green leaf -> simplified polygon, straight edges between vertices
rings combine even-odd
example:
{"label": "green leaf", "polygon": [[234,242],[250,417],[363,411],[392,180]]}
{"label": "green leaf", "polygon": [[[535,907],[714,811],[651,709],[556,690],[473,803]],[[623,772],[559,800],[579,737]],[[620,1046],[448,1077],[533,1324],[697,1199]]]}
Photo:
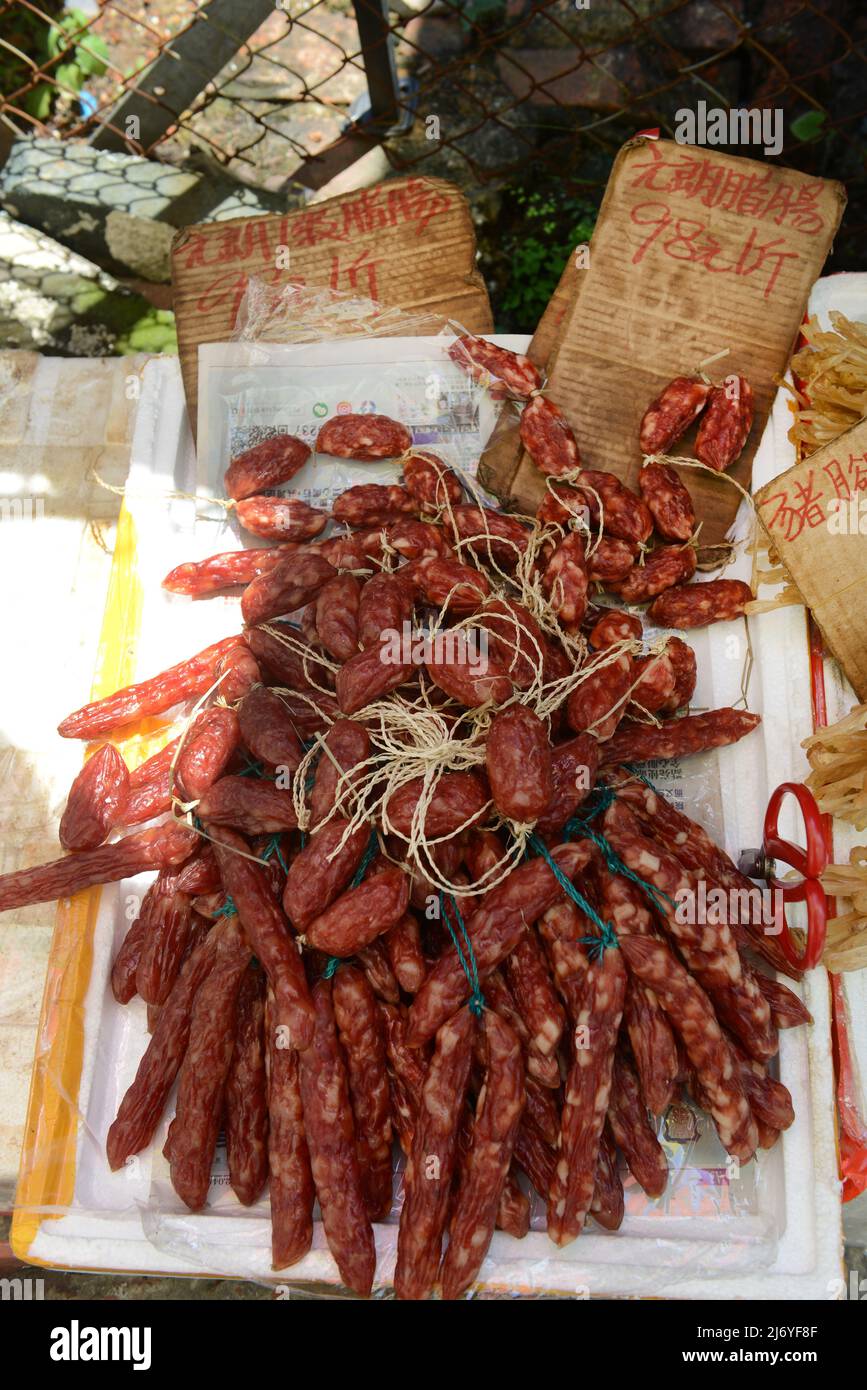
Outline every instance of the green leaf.
{"label": "green leaf", "polygon": [[43,83],[27,93],[23,103],[26,112],[40,122],[47,120],[50,114],[55,90],[52,85]]}
{"label": "green leaf", "polygon": [[827,118],[826,113],[816,110],[812,110],[800,115],[791,122],[790,129],[795,138],[804,142],[816,139],[821,135]]}
{"label": "green leaf", "polygon": [[104,40],[98,35],[90,34],[75,46],[75,59],[84,75],[96,77],[103,75],[107,71],[108,49]]}
{"label": "green leaf", "polygon": [[76,62],[59,64],[54,71],[53,75],[61,89],[70,90],[76,92],[80,91],[83,81],[81,70]]}

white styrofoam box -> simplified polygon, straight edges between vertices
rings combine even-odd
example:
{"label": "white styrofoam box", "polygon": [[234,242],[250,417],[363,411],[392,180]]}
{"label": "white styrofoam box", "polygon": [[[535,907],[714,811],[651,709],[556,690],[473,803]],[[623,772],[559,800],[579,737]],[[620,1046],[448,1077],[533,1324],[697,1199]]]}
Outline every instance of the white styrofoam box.
{"label": "white styrofoam box", "polygon": [[[725,1159],[718,1145],[706,1167],[673,1174],[668,1195],[651,1204],[627,1187],[627,1213],[622,1229],[612,1234],[589,1227],[579,1240],[559,1251],[536,1229],[520,1242],[497,1232],[480,1276],[492,1288],[524,1292],[696,1298],[829,1298],[840,1275],[841,1242],[827,977],[816,969],[801,987],[815,1025],[781,1035],[780,1076],[792,1092],[797,1120],[776,1145],[730,1184],[721,1179]],[[93,969],[85,1009],[85,1065],[79,1094],[80,1122],[75,1199],[67,1215],[41,1224],[30,1258],[60,1265],[190,1274],[225,1274],[285,1282],[338,1279],[317,1220],[312,1252],[289,1271],[271,1271],[267,1204],[246,1211],[230,1198],[193,1217],[170,1200],[156,1206],[153,1194],[162,1188],[159,1142],[118,1174],[110,1175],[104,1155],[104,1137],[146,1044],[145,1012],[140,1000],[121,1009],[107,986],[111,959],[126,929],[124,898],[142,884],[124,883],[104,889],[95,933]],[[133,449],[127,501],[136,522],[143,605],[138,665],[141,675],[158,669],[238,628],[237,598],[218,596],[199,603],[166,594],[158,585],[170,566],[239,544],[230,521],[196,519],[194,503],[164,498],[171,490],[216,495],[226,455],[210,445],[197,469],[176,363],[160,360],[147,366]],[[802,609],[789,609],[750,621],[754,662],[749,687],[749,705],[763,714],[761,730],[733,748],[718,750],[673,772],[678,795],[734,855],[761,842],[763,811],[774,785],[803,774],[799,740],[810,731],[809,675]],[[713,708],[739,699],[747,654],[743,622],[692,633],[702,673],[696,704]],[[396,1215],[376,1229],[379,1287],[389,1284],[396,1250]],[[676,1165],[685,1152],[667,1144]],[[521,349],[525,339],[496,340]]]}

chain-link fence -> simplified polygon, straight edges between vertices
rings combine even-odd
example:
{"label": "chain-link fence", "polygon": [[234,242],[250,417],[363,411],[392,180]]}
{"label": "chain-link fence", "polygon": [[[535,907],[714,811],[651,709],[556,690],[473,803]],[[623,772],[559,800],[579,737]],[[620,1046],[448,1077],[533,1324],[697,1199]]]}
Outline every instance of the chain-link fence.
{"label": "chain-link fence", "polygon": [[[557,237],[565,208],[574,225],[592,217],[614,155],[623,141],[644,128],[675,134],[682,111],[761,108],[779,124],[772,156],[810,173],[841,178],[848,186],[850,208],[835,253],[835,269],[856,266],[866,230],[867,12],[860,0],[426,0],[210,0],[86,0],[89,9],[65,9],[55,0],[0,0],[0,119],[8,134],[32,130],[179,163],[198,145],[245,182],[274,192],[318,188],[375,148],[381,172],[430,172],[453,178],[474,195],[513,198],[524,218],[549,219]],[[733,151],[764,158],[762,147],[748,145]]]}

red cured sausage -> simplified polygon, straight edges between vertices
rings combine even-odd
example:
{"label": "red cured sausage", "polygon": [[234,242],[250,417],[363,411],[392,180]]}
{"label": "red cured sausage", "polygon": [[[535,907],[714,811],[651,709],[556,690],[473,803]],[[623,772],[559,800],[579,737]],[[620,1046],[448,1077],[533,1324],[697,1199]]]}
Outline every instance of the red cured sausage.
{"label": "red cured sausage", "polygon": [[398,570],[394,573],[380,573],[367,580],[360,591],[358,615],[358,643],[364,649],[379,645],[383,633],[396,633],[402,637],[405,625],[411,622],[414,605],[414,589]]}
{"label": "red cured sausage", "polygon": [[[293,613],[314,599],[330,578],[334,577],[334,567],[318,553],[305,552],[290,554],[271,570],[253,581],[244,592],[241,602],[241,609],[245,623],[252,627],[282,614]],[[258,658],[260,654],[253,645],[253,652]]]}
{"label": "red cured sausage", "polygon": [[399,1299],[422,1299],[431,1291],[437,1275],[456,1159],[458,1134],[466,1096],[473,1051],[475,1020],[468,1006],[442,1025],[436,1037],[435,1049],[426,1073],[405,1178],[405,1195],[400,1224],[394,1286]]}
{"label": "red cured sausage", "polygon": [[619,729],[603,748],[603,760],[605,764],[643,762],[655,759],[669,759],[682,757],[735,743],[753,731],[761,723],[761,716],[746,711],[724,708],[669,721],[658,728],[645,725],[630,725]]}
{"label": "red cured sausage", "polygon": [[649,618],[658,626],[686,629],[704,626],[717,621],[730,621],[744,615],[747,605],[753,601],[753,594],[748,584],[738,580],[716,580],[703,583],[685,584],[665,592],[655,599],[648,611]]}
{"label": "red cured sausage", "polygon": [[419,509],[417,500],[407,488],[396,484],[359,484],[346,489],[335,501],[332,507],[332,516],[335,521],[354,527],[380,527],[405,516],[417,516]]}
{"label": "red cured sausage", "polygon": [[429,522],[406,518],[389,524],[385,529],[385,534],[388,544],[407,560],[415,560],[453,557],[453,553],[442,527]]}
{"label": "red cured sausage", "polygon": [[632,1174],[649,1198],[659,1198],[665,1190],[668,1178],[668,1170],[665,1155],[653,1129],[649,1123],[637,1076],[622,1050],[615,1058],[609,1109],[609,1120],[614,1139],[624,1155]]}
{"label": "red cured sausage", "polygon": [[[318,696],[321,692],[316,687],[329,685],[327,669],[323,667],[312,644],[298,629],[287,623],[272,621],[265,627],[251,627],[246,634],[247,640],[269,684],[279,684],[291,690],[307,692]],[[321,576],[323,585],[330,576],[324,571]]]}
{"label": "red cured sausage", "polygon": [[225,1087],[225,1132],[230,1184],[240,1202],[246,1206],[252,1205],[262,1192],[268,1177],[268,1090],[265,1054],[265,976],[262,970],[252,963],[243,977],[238,997],[234,1047]]}
{"label": "red cured sausage", "polygon": [[665,650],[667,659],[674,673],[674,685],[670,696],[660,708],[660,713],[672,714],[688,705],[694,693],[697,681],[697,662],[695,653],[691,647],[679,638],[673,636],[668,639]]}
{"label": "red cured sausage", "polygon": [[573,986],[576,1005],[572,1018],[576,1028],[572,1063],[566,1085],[557,1160],[548,1196],[548,1234],[556,1245],[563,1246],[579,1236],[594,1194],[602,1132],[609,1101],[615,1047],[624,1004],[626,974],[620,950],[606,949],[592,962],[583,946],[578,946],[574,957],[581,971]]}
{"label": "red cured sausage", "polygon": [[588,636],[589,645],[597,651],[622,641],[640,641],[643,633],[643,625],[640,617],[617,609],[610,609],[605,612],[603,616],[596,621]]}
{"label": "red cured sausage", "polygon": [[290,863],[283,896],[284,909],[296,931],[304,932],[313,920],[331,904],[349,884],[360,864],[370,837],[369,827],[365,824],[359,826],[341,843],[349,825],[347,818],[335,816],[315,831],[305,846]]}
{"label": "red cured sausage", "polygon": [[[471,772],[458,773],[444,773],[437,779],[436,788],[424,814],[423,830],[426,837],[433,840],[452,835],[477,819],[488,804],[489,799],[486,788],[478,776]],[[391,794],[383,808],[383,821],[389,831],[407,840],[411,835],[418,805],[424,789],[424,778],[416,778],[404,784]]]}
{"label": "red cured sausage", "polygon": [[618,582],[626,578],[633,568],[637,553],[637,548],[632,542],[604,535],[594,541],[594,547],[587,559],[588,577],[592,581],[608,585]]}
{"label": "red cured sausage", "polygon": [[329,580],[319,592],[316,599],[315,616],[316,631],[321,644],[334,659],[340,662],[348,661],[359,649],[359,610],[361,587],[358,579],[350,573],[343,573]]}
{"label": "red cured sausage", "polygon": [[522,410],[520,424],[520,435],[523,445],[536,467],[543,473],[550,476],[558,476],[572,472],[580,467],[580,453],[577,440],[562,411],[548,398],[537,394]]}
{"label": "red cured sausage", "polygon": [[[617,789],[618,795],[631,809],[644,827],[656,840],[668,845],[681,862],[699,866],[712,880],[737,893],[739,902],[751,903],[755,886],[740,872],[727,854],[715,844],[703,828],[669,803],[661,794],[623,767],[607,773],[606,778]],[[792,970],[774,938],[755,928],[751,915],[748,911],[743,925],[747,928],[751,947],[777,969],[789,974]]]}
{"label": "red cured sausage", "polygon": [[355,714],[389,694],[409,679],[415,670],[414,664],[391,660],[387,646],[374,646],[359,652],[346,661],[337,674],[336,683],[337,701],[341,712],[347,716]]}
{"label": "red cured sausage", "polygon": [[475,381],[489,388],[492,396],[495,400],[509,394],[523,400],[541,386],[541,376],[537,368],[528,358],[471,335],[461,335],[448,347],[449,356]]}
{"label": "red cured sausage", "polygon": [[388,868],[340,895],[328,908],[312,920],[306,931],[306,939],[311,946],[333,956],[346,957],[354,954],[396,923],[405,914],[409,900],[409,881],[399,868]]}
{"label": "red cured sausage", "polygon": [[625,711],[633,678],[633,660],[628,652],[623,652],[613,660],[589,672],[583,681],[571,693],[567,702],[567,719],[570,727],[579,732],[589,732],[600,742],[611,740]]}
{"label": "red cured sausage", "polygon": [[378,938],[357,953],[358,960],[378,1000],[389,1005],[397,1005],[400,999],[400,989],[391,967],[382,938]]}
{"label": "red cured sausage", "polygon": [[115,1119],[109,1129],[106,1144],[106,1152],[111,1170],[116,1171],[132,1156],[150,1144],[186,1051],[189,1036],[192,1006],[197,992],[213,966],[220,942],[229,930],[228,919],[224,918],[213,927],[187,959],[166,1002],[159,1011],[155,1026],[133,1081],[124,1096]]}
{"label": "red cured sausage", "polygon": [[126,1004],[136,995],[136,977],[144,936],[147,929],[147,919],[140,909],[139,915],[134,919],[127,932],[112,965],[110,981],[113,995],[118,1003]]}
{"label": "red cured sausage", "polygon": [[553,782],[551,768],[551,749],[546,728],[542,720],[528,706],[514,705],[495,715],[491,722],[486,745],[486,766],[493,799],[498,811],[507,819],[520,823],[533,823],[543,814],[553,795]]}
{"label": "red cured sausage", "polygon": [[504,668],[517,689],[526,689],[532,682],[536,673],[546,656],[546,642],[538,623],[531,613],[519,603],[509,599],[498,598],[485,605],[479,617],[479,622],[488,636],[488,653],[500,667]]}
{"label": "red cured sausage", "polygon": [[643,454],[664,453],[685,434],[689,427],[705,407],[711,389],[710,384],[696,377],[677,377],[670,382],[648,408],[643,416],[639,433],[639,445]]}
{"label": "red cured sausage", "polygon": [[403,462],[404,485],[420,508],[426,512],[438,511],[445,508],[450,502],[453,506],[461,503],[463,499],[463,487],[457,475],[432,451],[418,450]]}
{"label": "red cured sausage", "polygon": [[703,987],[724,989],[740,983],[743,974],[740,959],[728,926],[724,922],[714,926],[689,919],[697,914],[680,911],[681,904],[689,902],[692,884],[688,874],[679,861],[659,844],[641,833],[641,826],[623,801],[617,800],[604,811],[603,833],[618,856],[629,869],[657,890],[654,905],[668,931],[688,957],[690,968]]}
{"label": "red cured sausage", "polygon": [[235,509],[239,524],[243,529],[263,538],[276,541],[299,542],[307,541],[320,534],[328,523],[328,514],[311,507],[298,498],[289,496],[253,496],[239,502]]}
{"label": "red cured sausage", "polygon": [[621,948],[629,969],[659,998],[695,1069],[723,1146],[744,1163],[753,1155],[758,1142],[758,1135],[730,1047],[723,1035],[707,995],[677,959],[664,942],[641,936],[625,935],[620,937]]}
{"label": "red cured sausage", "polygon": [[473,661],[469,648],[461,649],[456,645],[443,642],[427,658],[426,669],[432,681],[446,694],[469,710],[488,703],[505,704],[512,692],[512,683],[505,671],[490,656]]}
{"label": "red cured sausage", "polygon": [[617,1165],[617,1154],[610,1126],[606,1121],[600,1144],[593,1198],[591,1202],[591,1215],[603,1229],[614,1231],[621,1227],[625,1211],[625,1201],[623,1187]]}
{"label": "red cured sausage", "polygon": [[383,554],[383,531],[380,527],[353,532],[339,533],[326,538],[313,541],[310,546],[337,569],[368,573],[377,568]]}
{"label": "red cured sausage", "polygon": [[164,1003],[172,988],[185,953],[192,926],[192,908],[190,896],[176,889],[176,879],[163,871],[146,895],[142,905],[141,915],[145,923],[136,975],[136,993],[149,1004],[160,1005]]}
{"label": "red cured sausage", "polygon": [[263,834],[269,835],[296,828],[297,820],[291,790],[280,788],[270,781],[251,778],[238,775],[222,777],[201,797],[197,809],[198,816],[211,827],[224,826],[252,835]]}
{"label": "red cured sausage", "polygon": [[463,504],[453,507],[448,516],[448,523],[452,528],[460,552],[467,548],[485,563],[508,570],[513,570],[527,548],[531,534],[527,526],[515,518],[501,513],[491,508]]}
{"label": "red cured sausage", "polygon": [[104,841],[118,812],[128,794],[130,777],[127,767],[120,753],[111,744],[106,744],[89,759],[73,781],[59,828],[60,845],[67,851],[78,851],[94,849]]}
{"label": "red cured sausage", "polygon": [[542,574],[542,587],[559,622],[567,632],[574,632],[579,628],[587,608],[588,573],[584,538],[577,532],[570,532],[556,548]]}
{"label": "red cured sausage", "polygon": [[699,461],[722,473],[735,462],[742,452],[752,427],[754,408],[753,392],[749,382],[742,376],[728,377],[723,386],[713,387],[696,438],[695,453]]}
{"label": "red cured sausage", "polygon": [[177,1105],[166,1145],[173,1188],[192,1211],[200,1210],[207,1200],[212,1164],[222,1117],[225,1087],[234,1049],[238,992],[251,957],[236,919],[229,918],[227,929],[219,945],[213,967],[197,993],[193,1004],[187,1050],[180,1070]]}
{"label": "red cured sausage", "polygon": [[634,567],[624,580],[612,586],[626,603],[637,603],[647,601],[665,590],[688,581],[695,573],[697,561],[695,548],[688,546],[659,547],[647,555],[644,565]]}
{"label": "red cured sausage", "polygon": [[333,996],[335,1018],[346,1061],[361,1181],[367,1212],[371,1221],[383,1221],[388,1215],[392,1204],[391,1111],[386,1059],[385,1032],[374,994],[362,971],[347,964],[334,975]]}
{"label": "red cured sausage", "polygon": [[220,553],[198,562],[186,562],[172,569],[162,581],[162,587],[171,592],[197,598],[228,588],[246,584],[270,570],[295,548],[294,544],[265,548],[253,548]]}
{"label": "red cured sausage", "polygon": [[130,835],[112,844],[99,846],[40,866],[0,876],[0,910],[67,897],[96,884],[118,881],[147,870],[176,866],[187,859],[195,847],[196,833],[183,825],[164,825]]}
{"label": "red cured sausage", "polygon": [[631,701],[649,714],[666,708],[674,693],[676,685],[676,669],[665,650],[657,655],[651,655],[635,660],[633,666],[633,686],[631,694]]}
{"label": "red cured sausage", "polygon": [[234,705],[244,697],[253,687],[261,682],[262,678],[257,661],[252,652],[245,646],[239,646],[220,658],[217,664],[216,676],[220,678],[219,694],[228,705]]}
{"label": "red cured sausage", "polygon": [[345,1285],[363,1297],[370,1293],[375,1272],[376,1254],[372,1228],[367,1213],[357,1151],[347,1074],[337,1037],[330,980],[320,979],[312,989],[316,1023],[312,1046],[300,1054],[299,1063],[301,1098],[312,1171],[328,1245]]}
{"label": "red cured sausage", "polygon": [[312,1243],[315,1190],[306,1135],[299,1074],[299,1054],[284,1041],[276,1021],[277,1011],[273,992],[268,989],[265,1026],[268,1090],[268,1166],[270,1171],[269,1190],[271,1221],[272,1267],[277,1270],[297,1263],[308,1251]]}
{"label": "red cured sausage", "polygon": [[247,693],[237,709],[241,741],[254,759],[261,762],[271,771],[282,769],[286,773],[294,772],[303,757],[304,749],[283,702],[279,697],[263,686],[259,686]]}
{"label": "red cured sausage", "polygon": [[242,636],[233,636],[213,644],[194,656],[145,681],[125,687],[112,695],[87,705],[64,719],[58,727],[58,732],[62,737],[92,739],[150,715],[161,713],[183,701],[204,695],[213,683],[217,663],[222,656],[245,640]]}
{"label": "red cured sausage", "polygon": [[330,418],[320,429],[316,443],[316,452],[338,457],[367,461],[399,456],[407,452],[412,443],[412,434],[406,426],[383,415],[375,414],[346,414]]}
{"label": "red cured sausage", "polygon": [[624,1020],[632,1049],[644,1106],[655,1115],[663,1114],[673,1099],[678,1068],[677,1049],[676,1042],[669,1023],[655,996],[640,982],[631,977],[628,982],[624,1014]]}
{"label": "red cured sausage", "polygon": [[494,1230],[499,1202],[506,1183],[525,1100],[523,1061],[520,1044],[514,1032],[497,1014],[487,1011],[484,1016],[487,1065],[484,1085],[478,1099],[472,1131],[472,1144],[462,1172],[450,1225],[448,1247],[443,1261],[440,1279],[443,1299],[455,1299],[468,1288],[478,1274]]}
{"label": "red cured sausage", "polygon": [[344,797],[351,796],[351,780],[344,776],[368,758],[370,751],[370,738],[364,726],[352,720],[338,719],[332,725],[325,737],[322,752],[316,767],[310,799],[311,826],[315,828],[336,806],[346,814],[350,809],[349,801],[344,802]]}
{"label": "red cured sausage", "polygon": [[581,734],[553,747],[551,757],[553,795],[537,823],[537,832],[546,837],[557,834],[589,794],[594,786],[600,753],[598,741],[591,734]]}
{"label": "red cured sausage", "polygon": [[279,434],[265,440],[232,459],[225,472],[224,481],[228,497],[239,500],[269,491],[288,481],[304,466],[311,454],[309,447],[300,439],[287,434]]}
{"label": "red cured sausage", "polygon": [[[482,904],[467,917],[465,924],[471,942],[479,976],[482,981],[512,951],[529,924],[535,922],[562,894],[562,889],[544,858],[534,858],[521,864],[501,883],[489,891]],[[431,1038],[441,1023],[459,1008],[471,991],[453,944],[449,945],[428,974],[409,1010],[407,1043],[415,1047]],[[576,841],[555,847],[550,853],[562,872],[573,879],[589,861],[593,847],[588,841]]]}
{"label": "red cured sausage", "polygon": [[301,959],[282,912],[272,896],[266,872],[261,865],[244,856],[250,852],[245,839],[230,830],[213,826],[214,848],[226,891],[232,898],[252,949],[265,970],[275,994],[275,1024],[284,1027],[292,1046],[299,1050],[309,1045],[313,1030],[313,1010]]}
{"label": "red cured sausage", "polygon": [[427,972],[427,964],[422,950],[421,935],[417,919],[409,911],[386,933],[383,939],[390,964],[401,989],[410,994],[415,994],[420,987]]}
{"label": "red cured sausage", "polygon": [[[505,959],[502,969],[528,1034],[528,1051],[546,1057],[554,1057],[566,1026],[566,1016],[555,991],[540,944],[533,930],[529,929],[520,939],[514,949]],[[559,1087],[559,1074],[553,1084]]]}
{"label": "red cured sausage", "polygon": [[480,571],[449,558],[430,558],[410,563],[402,572],[403,576],[414,584],[425,601],[435,607],[447,607],[450,612],[456,614],[472,613],[482,606],[490,591],[489,583]]}
{"label": "red cured sausage", "polygon": [[575,485],[582,495],[584,503],[589,511],[592,522],[598,526],[601,522],[605,534],[635,544],[641,544],[648,540],[653,530],[653,517],[643,500],[628,488],[613,474],[607,471],[583,469]]}
{"label": "red cured sausage", "polygon": [[653,459],[640,470],[638,481],[641,495],[652,515],[657,532],[666,540],[685,542],[689,540],[695,528],[696,520],[694,508],[690,494],[674,467]]}
{"label": "red cured sausage", "polygon": [[213,706],[205,711],[183,741],[175,768],[175,782],[179,793],[186,800],[200,799],[223,773],[239,744],[240,732],[238,717],[234,710],[220,706]]}

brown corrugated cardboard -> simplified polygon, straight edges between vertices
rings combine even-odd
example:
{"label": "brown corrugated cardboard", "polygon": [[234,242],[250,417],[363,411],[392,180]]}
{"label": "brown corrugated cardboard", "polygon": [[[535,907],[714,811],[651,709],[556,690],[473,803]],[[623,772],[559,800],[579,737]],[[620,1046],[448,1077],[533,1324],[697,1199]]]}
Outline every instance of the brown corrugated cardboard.
{"label": "brown corrugated cardboard", "polygon": [[826,646],[842,667],[861,701],[867,701],[867,456],[867,421],[863,421],[766,485],[755,495],[758,515],[782,561],[821,630]]}
{"label": "brown corrugated cardboard", "polygon": [[293,283],[332,288],[375,300],[386,306],[451,318],[473,333],[491,332],[493,324],[487,293],[475,265],[475,239],[468,204],[457,187],[441,179],[412,177],[391,180],[319,203],[295,213],[200,224],[180,230],[172,246],[172,273],[180,359],[190,418],[195,429],[197,401],[197,357],[199,344],[230,339],[249,275],[258,275],[272,284]]}

